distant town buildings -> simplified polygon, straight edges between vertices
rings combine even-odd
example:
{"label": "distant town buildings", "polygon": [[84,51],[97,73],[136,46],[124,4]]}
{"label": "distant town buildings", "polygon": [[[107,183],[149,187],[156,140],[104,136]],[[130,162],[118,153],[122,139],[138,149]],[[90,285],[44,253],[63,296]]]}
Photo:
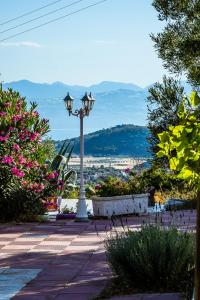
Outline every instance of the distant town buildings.
{"label": "distant town buildings", "polygon": [[[96,167],[98,168],[102,166],[105,168],[112,168],[120,170],[126,170],[124,169],[129,168],[131,169],[138,165],[140,165],[146,162],[148,158],[141,158],[121,157],[101,157],[85,156],[84,159],[84,168],[89,168]],[[80,159],[78,156],[74,156],[70,159],[69,166],[79,169],[80,165]]]}
{"label": "distant town buildings", "polygon": [[[126,178],[128,175],[126,171],[127,169],[134,170],[141,170],[147,162],[147,158],[142,158],[120,157],[98,157],[86,156],[84,159],[84,177],[85,183],[94,183],[100,180],[103,180],[109,176],[122,178]],[[69,166],[77,171],[78,177],[78,182],[79,180],[80,157],[76,156],[71,158],[70,161]]]}

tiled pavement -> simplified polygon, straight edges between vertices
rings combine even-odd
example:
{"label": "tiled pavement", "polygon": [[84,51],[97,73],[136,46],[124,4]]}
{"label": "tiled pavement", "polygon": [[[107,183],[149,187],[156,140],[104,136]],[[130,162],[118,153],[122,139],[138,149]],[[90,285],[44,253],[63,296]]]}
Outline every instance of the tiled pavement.
{"label": "tiled pavement", "polygon": [[[102,241],[110,231],[112,222],[108,220],[98,220],[87,223],[76,223],[72,221],[62,221],[40,224],[35,223],[15,225],[0,225],[0,300],[8,300],[10,299],[19,300],[88,300],[99,294],[104,287],[106,282],[111,275],[111,273],[106,262]],[[180,213],[172,217],[169,213],[162,215],[162,223],[165,225],[171,223],[172,218],[176,219],[182,229],[194,229],[195,216],[194,212],[188,212],[181,216]],[[123,223],[136,230],[145,222],[155,222],[155,216],[153,217],[135,217],[124,219]],[[146,296],[137,295],[126,298],[134,300],[178,300],[177,296],[170,295],[170,298],[164,298],[158,295],[150,295]]]}

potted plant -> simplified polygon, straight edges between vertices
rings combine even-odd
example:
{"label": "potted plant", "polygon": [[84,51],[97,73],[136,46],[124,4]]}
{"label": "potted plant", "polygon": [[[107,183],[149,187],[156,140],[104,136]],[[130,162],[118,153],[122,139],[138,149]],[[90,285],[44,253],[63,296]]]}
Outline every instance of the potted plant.
{"label": "potted plant", "polygon": [[75,184],[77,176],[76,172],[72,169],[70,168],[68,164],[72,154],[73,149],[73,145],[72,145],[66,141],[65,141],[59,152],[55,157],[51,163],[50,161],[49,168],[48,180],[52,182],[52,183],[56,183],[55,187],[54,192],[51,197],[48,197],[46,204],[48,210],[58,210],[60,213],[60,206],[62,201],[62,197],[64,193],[66,194],[67,192],[75,187]]}
{"label": "potted plant", "polygon": [[62,212],[57,215],[56,218],[57,220],[68,219],[74,219],[76,215],[76,214],[73,207],[70,208],[66,205],[62,211]]}
{"label": "potted plant", "polygon": [[105,216],[109,217],[113,215],[119,215],[136,214],[140,215],[142,214],[146,214],[148,209],[148,200],[149,194],[145,193],[142,188],[138,181],[131,176],[128,181],[124,181],[118,178],[109,177],[102,182],[96,185],[95,190],[96,188],[96,196],[92,197],[93,208],[93,212],[95,216]]}

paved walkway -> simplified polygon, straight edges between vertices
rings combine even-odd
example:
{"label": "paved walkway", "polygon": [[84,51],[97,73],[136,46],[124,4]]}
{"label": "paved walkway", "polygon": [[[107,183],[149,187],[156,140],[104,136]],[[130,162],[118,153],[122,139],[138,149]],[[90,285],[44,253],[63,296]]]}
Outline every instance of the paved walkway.
{"label": "paved walkway", "polygon": [[[35,223],[16,225],[0,225],[0,300],[63,300],[88,300],[98,295],[105,285],[111,274],[107,264],[102,241],[110,231],[111,227],[111,221],[104,220],[85,223],[76,223],[73,221],[62,221],[40,224]],[[181,228],[186,229],[194,229],[194,224],[195,216],[194,212],[187,213],[182,216],[176,216]],[[123,220],[133,229],[138,229],[145,222],[155,222],[155,216],[151,217],[134,217]],[[144,296],[140,295],[127,298],[113,298],[116,299],[143,300],[147,299],[156,300],[177,300],[178,298],[172,295],[168,298],[155,295]],[[163,224],[170,224],[172,216],[165,213],[162,218]]]}

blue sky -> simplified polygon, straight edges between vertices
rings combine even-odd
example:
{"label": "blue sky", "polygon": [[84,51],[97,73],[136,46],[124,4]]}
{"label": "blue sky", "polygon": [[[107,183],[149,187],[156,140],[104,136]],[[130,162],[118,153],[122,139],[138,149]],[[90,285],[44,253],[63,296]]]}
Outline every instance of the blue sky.
{"label": "blue sky", "polygon": [[[152,0],[108,0],[102,4],[79,13],[54,23],[0,43],[0,69],[3,81],[11,81],[23,79],[27,79],[36,82],[48,82],[61,81],[70,84],[75,84],[88,85],[106,80],[114,81],[129,82],[137,84],[143,87],[161,79],[165,71],[162,66],[161,62],[157,57],[149,33],[153,32],[155,33],[160,31],[163,25],[157,18],[156,12],[151,5]],[[2,22],[54,1],[52,0],[8,0],[1,3],[0,18]],[[81,3],[40,20],[34,22],[12,31],[0,35],[1,39],[31,27],[73,11],[98,1],[99,0],[83,0]],[[73,2],[75,0],[63,0],[58,3],[41,11],[16,21],[0,27],[1,31],[37,16]]]}

